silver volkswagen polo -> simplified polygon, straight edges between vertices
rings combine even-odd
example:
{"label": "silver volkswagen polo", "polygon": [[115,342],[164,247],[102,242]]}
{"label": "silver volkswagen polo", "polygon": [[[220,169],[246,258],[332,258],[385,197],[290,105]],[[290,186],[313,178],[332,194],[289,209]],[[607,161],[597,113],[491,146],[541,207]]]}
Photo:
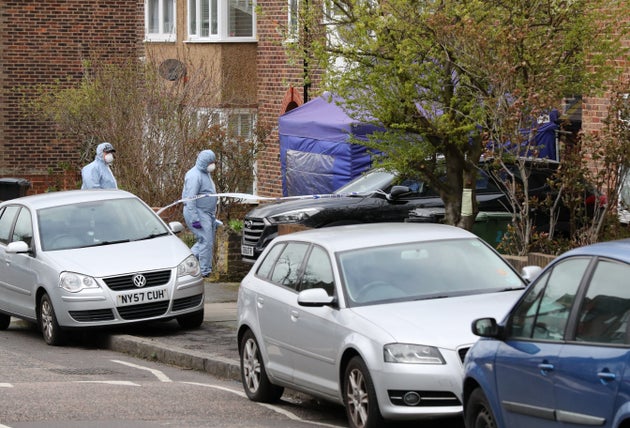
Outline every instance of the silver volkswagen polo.
{"label": "silver volkswagen polo", "polygon": [[526,283],[505,260],[480,238],[462,229],[439,224],[403,223],[378,223],[316,229],[279,236],[269,245],[241,283],[238,299],[238,335],[243,387],[249,398],[256,401],[273,401],[279,399],[285,386],[345,405],[350,426],[365,428],[382,426],[383,419],[416,419],[452,416],[462,413],[463,358],[477,338],[470,331],[471,322],[486,311],[502,316],[523,292]]}
{"label": "silver volkswagen polo", "polygon": [[153,320],[176,318],[182,328],[197,328],[203,321],[204,288],[198,262],[190,250],[174,233],[184,230],[182,224],[174,221],[168,225],[145,203],[133,194],[120,190],[78,190],[42,194],[13,199],[0,204],[0,331],[9,328],[11,316],[37,323],[46,342],[51,345],[63,344],[68,329],[105,326]]}

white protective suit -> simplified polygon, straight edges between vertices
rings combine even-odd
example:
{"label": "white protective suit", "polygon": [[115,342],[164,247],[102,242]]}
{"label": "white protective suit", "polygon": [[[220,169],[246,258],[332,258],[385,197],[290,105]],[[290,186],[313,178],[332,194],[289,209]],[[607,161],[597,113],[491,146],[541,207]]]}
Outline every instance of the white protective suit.
{"label": "white protective suit", "polygon": [[82,179],[82,185],[81,189],[117,189],[117,182],[109,166],[105,161],[103,155],[103,151],[115,151],[109,142],[103,142],[97,146],[95,160],[83,167],[81,171]]}
{"label": "white protective suit", "polygon": [[[212,271],[213,248],[217,222],[216,217],[217,197],[203,197],[184,202],[183,214],[187,225],[196,238],[196,242],[191,249],[193,253],[199,260],[202,274],[206,278]],[[216,194],[216,188],[211,176],[207,169],[208,165],[215,162],[216,156],[212,150],[204,150],[199,153],[195,166],[186,173],[182,195],[182,199],[194,198],[200,195]],[[197,228],[192,225],[196,222],[200,222],[201,228]]]}

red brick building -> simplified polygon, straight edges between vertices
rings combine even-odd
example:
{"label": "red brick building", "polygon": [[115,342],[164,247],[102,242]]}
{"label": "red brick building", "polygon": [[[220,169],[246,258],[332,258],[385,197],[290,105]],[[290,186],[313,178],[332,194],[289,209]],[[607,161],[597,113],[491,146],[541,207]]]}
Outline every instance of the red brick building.
{"label": "red brick building", "polygon": [[60,138],[52,125],[41,121],[29,114],[28,102],[36,93],[37,87],[70,77],[72,82],[79,82],[83,74],[83,61],[92,58],[105,58],[109,60],[141,56],[143,47],[143,0],[120,0],[114,1],[92,0],[0,0],[0,146],[0,177],[18,177],[28,179],[32,185],[31,192],[37,193],[53,187],[72,184],[78,172],[64,166],[75,164],[79,155],[77,142]]}
{"label": "red brick building", "polygon": [[[218,58],[227,75],[240,75],[239,79],[231,79],[232,94],[224,98],[234,100],[257,116],[258,122],[274,130],[266,142],[266,150],[261,154],[257,163],[257,194],[277,196],[282,192],[277,128],[279,115],[319,95],[316,78],[312,86],[304,87],[303,64],[292,64],[285,48],[286,29],[292,28],[290,7],[296,7],[297,2],[284,0],[259,0],[257,6],[262,12],[255,16],[252,5],[246,0],[219,0],[229,15],[219,18],[216,34],[202,26],[209,21],[199,20],[199,27],[191,30],[197,21],[192,22],[187,10],[188,0],[159,0],[150,2],[160,13],[153,14],[145,10],[145,0],[0,0],[0,160],[0,177],[21,177],[32,182],[32,194],[51,188],[73,188],[78,181],[79,142],[61,138],[50,123],[43,122],[30,115],[26,102],[33,97],[38,86],[70,77],[69,84],[78,83],[83,75],[83,60],[96,57],[112,59],[144,56],[153,47],[165,58],[178,57],[180,50],[186,50],[194,56]],[[606,111],[606,98],[586,98],[582,110],[582,126],[585,131],[597,130]],[[619,66],[629,71],[628,58],[619,60]],[[230,27],[235,15],[238,26]],[[208,0],[195,0],[198,6]],[[172,16],[165,13],[169,5]]]}

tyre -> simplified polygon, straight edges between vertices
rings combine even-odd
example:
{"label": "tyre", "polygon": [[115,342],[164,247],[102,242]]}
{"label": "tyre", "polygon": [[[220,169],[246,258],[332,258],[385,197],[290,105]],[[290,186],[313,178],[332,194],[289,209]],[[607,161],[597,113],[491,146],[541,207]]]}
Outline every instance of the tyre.
{"label": "tyre", "polygon": [[272,384],[267,377],[264,365],[257,342],[252,332],[249,329],[244,335],[241,342],[240,353],[240,361],[241,377],[244,390],[249,399],[253,401],[269,403],[278,401],[283,394],[284,388]]}
{"label": "tyre", "polygon": [[477,387],[471,394],[467,403],[465,411],[465,428],[496,428],[497,426],[495,418],[492,412],[491,408],[485,395],[481,389]]}
{"label": "tyre", "polygon": [[65,333],[59,325],[57,321],[54,309],[48,294],[44,294],[40,297],[38,312],[38,321],[40,330],[42,333],[44,340],[48,345],[57,346],[64,344],[66,337]]}
{"label": "tyre", "polygon": [[12,318],[8,315],[1,313],[0,314],[0,330],[5,330],[9,327],[11,319]]}
{"label": "tyre", "polygon": [[345,370],[343,386],[343,399],[350,428],[373,428],[382,426],[384,422],[380,412],[373,383],[367,367],[361,357],[355,356],[349,362]]}
{"label": "tyre", "polygon": [[204,308],[196,312],[184,315],[178,316],[176,319],[179,325],[183,329],[195,329],[201,326],[203,322],[204,318]]}

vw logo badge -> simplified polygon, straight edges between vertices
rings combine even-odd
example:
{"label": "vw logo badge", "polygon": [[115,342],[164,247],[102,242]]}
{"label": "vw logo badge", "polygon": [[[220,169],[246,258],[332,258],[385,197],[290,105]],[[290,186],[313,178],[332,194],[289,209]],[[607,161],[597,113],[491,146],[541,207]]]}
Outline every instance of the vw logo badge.
{"label": "vw logo badge", "polygon": [[138,274],[133,276],[133,282],[136,287],[141,288],[145,286],[146,284],[146,279],[144,275]]}

